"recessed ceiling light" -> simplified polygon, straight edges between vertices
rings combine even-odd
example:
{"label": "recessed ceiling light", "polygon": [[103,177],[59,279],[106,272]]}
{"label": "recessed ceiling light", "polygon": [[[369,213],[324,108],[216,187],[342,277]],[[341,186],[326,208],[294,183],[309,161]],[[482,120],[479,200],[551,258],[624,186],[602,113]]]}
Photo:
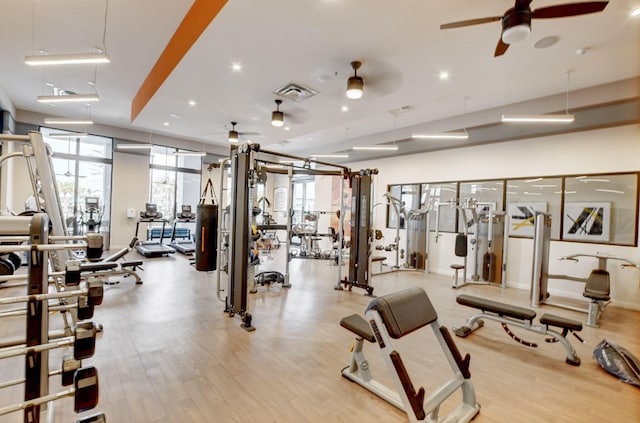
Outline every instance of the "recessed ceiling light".
{"label": "recessed ceiling light", "polygon": [[169,115],[171,118],[178,119],[182,118],[182,116],[178,114],[174,113],[172,113]]}
{"label": "recessed ceiling light", "polygon": [[284,129],[285,131],[289,131],[290,129],[290,127],[289,126],[285,126]]}
{"label": "recessed ceiling light", "polygon": [[447,71],[441,71],[439,74],[439,79],[442,80],[447,80],[449,79],[449,75]]}
{"label": "recessed ceiling light", "polygon": [[49,82],[46,82],[45,85],[49,87],[54,87],[54,84]]}
{"label": "recessed ceiling light", "polygon": [[94,86],[95,86],[95,81],[89,80],[91,81],[86,82],[89,84],[87,85]]}
{"label": "recessed ceiling light", "polygon": [[243,70],[242,64],[235,62],[236,63],[232,63],[231,67],[232,71],[237,72],[239,72]]}
{"label": "recessed ceiling light", "polygon": [[197,105],[196,101],[194,100],[189,100],[188,103],[188,105],[193,107]]}
{"label": "recessed ceiling light", "polygon": [[640,16],[640,8],[638,8],[634,9],[631,13],[631,16]]}
{"label": "recessed ceiling light", "polygon": [[346,112],[350,110],[349,109],[348,106],[344,105],[341,108],[342,112]]}
{"label": "recessed ceiling light", "polygon": [[163,122],[163,125],[166,126],[170,126],[170,123],[168,122]]}

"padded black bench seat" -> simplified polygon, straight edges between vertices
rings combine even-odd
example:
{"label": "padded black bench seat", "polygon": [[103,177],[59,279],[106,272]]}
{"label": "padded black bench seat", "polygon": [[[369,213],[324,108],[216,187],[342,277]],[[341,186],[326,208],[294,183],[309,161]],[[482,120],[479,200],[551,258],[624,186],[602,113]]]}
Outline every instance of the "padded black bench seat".
{"label": "padded black bench seat", "polygon": [[532,310],[525,308],[511,305],[469,295],[464,294],[459,296],[455,299],[459,304],[482,310],[484,312],[489,312],[504,316],[510,317],[518,320],[531,321],[536,317],[536,312]]}
{"label": "padded black bench seat", "polygon": [[340,325],[345,328],[354,333],[360,337],[372,343],[375,342],[375,337],[367,321],[358,314],[352,314],[352,315],[342,318],[340,322]]}
{"label": "padded black bench seat", "polygon": [[123,268],[132,267],[136,267],[141,266],[145,263],[142,261],[128,261],[126,262],[120,262],[120,266]]}
{"label": "padded black bench seat", "polygon": [[385,261],[386,259],[386,257],[382,256],[373,256],[371,260],[372,262]]}
{"label": "padded black bench seat", "polygon": [[109,262],[101,262],[97,263],[82,263],[80,267],[81,272],[93,272],[111,270],[117,267],[118,265],[117,263]]}
{"label": "padded black bench seat", "polygon": [[583,327],[581,322],[550,314],[543,314],[539,319],[541,324],[563,328],[574,331],[581,331]]}

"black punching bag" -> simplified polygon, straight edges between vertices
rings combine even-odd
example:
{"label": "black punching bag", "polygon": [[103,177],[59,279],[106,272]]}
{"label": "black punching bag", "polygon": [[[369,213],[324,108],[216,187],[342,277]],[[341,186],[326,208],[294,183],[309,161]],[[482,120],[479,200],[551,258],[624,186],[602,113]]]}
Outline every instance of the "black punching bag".
{"label": "black punching bag", "polygon": [[200,204],[197,206],[196,233],[196,240],[195,263],[196,270],[201,271],[209,271],[216,270],[217,244],[217,230],[218,206],[214,204]]}

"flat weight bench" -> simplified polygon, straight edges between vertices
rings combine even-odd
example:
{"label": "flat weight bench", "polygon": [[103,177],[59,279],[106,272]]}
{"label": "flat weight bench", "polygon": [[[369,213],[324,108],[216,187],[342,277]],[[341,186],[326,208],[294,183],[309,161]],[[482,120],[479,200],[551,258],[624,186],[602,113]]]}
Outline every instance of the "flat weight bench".
{"label": "flat weight bench", "polygon": [[[523,345],[536,348],[537,344],[522,339],[517,336],[509,329],[508,325],[516,326],[529,331],[550,336],[544,340],[549,343],[560,342],[567,352],[566,363],[576,366],[580,366],[580,358],[566,337],[570,331],[580,342],[584,342],[575,332],[582,331],[582,323],[573,320],[550,314],[543,314],[539,320],[539,325],[532,323],[537,314],[533,310],[469,295],[461,295],[456,298],[457,303],[463,305],[481,310],[482,312],[474,315],[467,319],[465,326],[453,329],[456,336],[465,337],[484,325],[484,319],[494,320],[501,323],[502,327],[511,338]],[[560,333],[550,327],[562,328]]]}
{"label": "flat weight bench", "polygon": [[[469,422],[478,414],[480,406],[476,403],[475,394],[469,370],[470,355],[462,357],[446,327],[440,325],[437,320],[437,314],[424,290],[420,288],[412,288],[379,297],[371,301],[365,312],[366,320],[356,313],[342,319],[339,324],[356,335],[355,341],[353,345],[350,365],[342,369],[342,376],[358,384],[406,413],[411,422],[425,421],[434,422]],[[427,325],[431,326],[438,343],[441,347],[455,376],[435,390],[425,400],[425,390],[421,387],[416,391],[399,354],[393,347],[393,339],[398,339]],[[377,343],[380,349],[395,386],[395,390],[389,388],[374,379],[363,351],[364,340],[373,343]],[[449,414],[439,418],[440,405],[448,398],[455,393],[459,388],[462,392],[462,402]]]}
{"label": "flat weight bench", "polygon": [[[91,272],[98,276],[104,276],[108,277],[121,275],[125,277],[133,276],[137,284],[142,284],[143,282],[137,272],[138,268],[142,269],[143,261],[139,260],[127,261],[117,261],[123,258],[134,248],[138,241],[138,237],[133,237],[128,246],[97,262],[82,263],[79,269],[83,272]],[[111,284],[117,284],[118,282],[108,283]]]}

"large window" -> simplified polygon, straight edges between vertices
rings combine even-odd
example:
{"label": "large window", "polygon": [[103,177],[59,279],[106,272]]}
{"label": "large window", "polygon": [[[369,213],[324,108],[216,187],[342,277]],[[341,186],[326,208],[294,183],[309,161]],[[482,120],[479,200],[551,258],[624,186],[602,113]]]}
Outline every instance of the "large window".
{"label": "large window", "polygon": [[176,209],[180,210],[181,205],[190,205],[195,210],[200,198],[200,180],[202,164],[202,157],[194,156],[176,155],[177,149],[163,146],[153,146],[150,158],[150,190],[149,203],[157,204],[157,210],[162,213],[165,218],[172,219],[175,215]]}
{"label": "large window", "polygon": [[[82,234],[90,230],[95,230],[105,233],[109,233],[110,223],[112,165],[112,139],[100,136],[80,134],[72,132],[42,127],[40,130],[46,143],[51,147],[53,154],[52,160],[61,203],[61,208],[69,230],[70,234]],[[108,236],[104,239],[108,245]]]}
{"label": "large window", "polygon": [[294,180],[293,187],[293,208],[294,212],[293,219],[293,224],[302,223],[304,214],[310,212],[314,211],[315,205],[315,181],[313,177],[311,178]]}

